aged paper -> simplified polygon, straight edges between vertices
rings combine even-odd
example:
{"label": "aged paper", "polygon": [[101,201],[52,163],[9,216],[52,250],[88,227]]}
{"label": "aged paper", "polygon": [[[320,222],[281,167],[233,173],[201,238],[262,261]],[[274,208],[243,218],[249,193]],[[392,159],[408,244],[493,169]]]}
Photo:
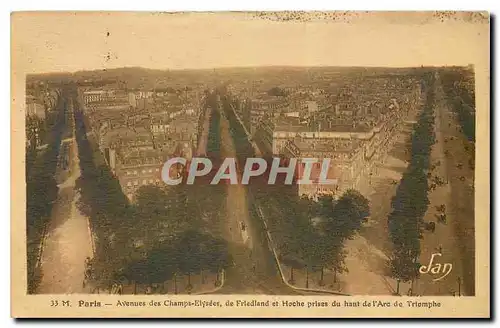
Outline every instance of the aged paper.
{"label": "aged paper", "polygon": [[489,13],[477,12],[238,12],[224,13],[20,12],[12,14],[12,259],[12,317],[490,317],[490,308]]}

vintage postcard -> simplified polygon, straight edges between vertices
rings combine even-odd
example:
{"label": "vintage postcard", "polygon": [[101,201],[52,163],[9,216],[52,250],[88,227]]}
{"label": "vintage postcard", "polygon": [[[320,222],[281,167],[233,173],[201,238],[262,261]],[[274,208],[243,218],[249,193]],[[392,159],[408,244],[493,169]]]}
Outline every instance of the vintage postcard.
{"label": "vintage postcard", "polygon": [[481,12],[19,12],[12,14],[12,186],[12,291],[12,317],[327,317],[331,318],[354,317],[490,317],[490,97],[490,14]]}

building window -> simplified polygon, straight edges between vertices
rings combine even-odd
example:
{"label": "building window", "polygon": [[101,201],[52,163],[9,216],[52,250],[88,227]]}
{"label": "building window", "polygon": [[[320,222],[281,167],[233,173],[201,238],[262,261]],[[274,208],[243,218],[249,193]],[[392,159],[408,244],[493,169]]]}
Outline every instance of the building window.
{"label": "building window", "polygon": [[149,169],[149,173],[153,172],[152,171],[152,169]]}
{"label": "building window", "polygon": [[153,179],[150,179],[149,182],[151,185],[153,183]]}
{"label": "building window", "polygon": [[147,184],[145,183],[147,183],[145,179],[143,181],[142,179],[142,184],[145,185]]}
{"label": "building window", "polygon": [[127,181],[127,186],[130,186],[128,187],[132,186],[132,182],[130,180],[128,183]]}
{"label": "building window", "polygon": [[138,180],[135,180],[134,183],[134,185],[138,185]]}
{"label": "building window", "polygon": [[159,172],[159,168],[156,168],[155,171],[158,172]]}
{"label": "building window", "polygon": [[137,174],[137,171],[135,170],[132,172],[135,174]]}

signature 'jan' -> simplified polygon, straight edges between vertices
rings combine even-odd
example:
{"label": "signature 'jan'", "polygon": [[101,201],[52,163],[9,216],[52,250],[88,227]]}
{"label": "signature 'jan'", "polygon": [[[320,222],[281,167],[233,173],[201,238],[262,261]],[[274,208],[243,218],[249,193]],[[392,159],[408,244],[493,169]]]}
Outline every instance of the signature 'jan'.
{"label": "signature 'jan'", "polygon": [[443,255],[440,253],[435,253],[433,254],[432,254],[428,265],[424,265],[420,266],[419,271],[421,274],[425,274],[429,273],[434,276],[438,276],[439,277],[433,279],[433,281],[438,281],[443,279],[452,271],[453,265],[450,263],[444,263],[442,264],[435,261],[435,258]]}

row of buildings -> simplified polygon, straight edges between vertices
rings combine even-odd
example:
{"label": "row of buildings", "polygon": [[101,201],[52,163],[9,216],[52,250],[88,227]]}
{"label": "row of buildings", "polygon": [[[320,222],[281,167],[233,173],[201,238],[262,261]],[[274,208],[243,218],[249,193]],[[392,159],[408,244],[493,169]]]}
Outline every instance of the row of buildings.
{"label": "row of buildings", "polygon": [[314,197],[320,194],[339,195],[349,188],[365,191],[371,182],[371,176],[376,173],[376,164],[384,160],[396,139],[396,135],[414,116],[419,109],[422,101],[420,79],[410,76],[392,76],[390,77],[372,77],[357,80],[339,87],[336,93],[330,94],[319,92],[314,95],[302,92],[298,94],[290,94],[284,97],[269,97],[265,100],[261,96],[241,101],[235,109],[255,142],[263,153],[269,156],[280,156],[286,158],[330,158],[330,167],[328,178],[337,180],[337,184],[327,185],[316,184],[310,185],[298,185],[299,195],[308,195]]}
{"label": "row of buildings", "polygon": [[31,83],[26,85],[25,112],[25,117],[35,117],[41,120],[45,120],[47,113],[53,111],[56,105],[60,95],[61,90],[57,88],[50,87],[42,82],[38,83]]}
{"label": "row of buildings", "polygon": [[47,118],[55,109],[61,93],[61,89],[50,87],[42,82],[38,83],[34,82],[26,85],[25,107],[26,137],[26,147],[39,147],[44,143],[45,133],[47,129]]}
{"label": "row of buildings", "polygon": [[[273,88],[273,92],[239,87],[234,82],[228,90],[234,99],[234,109],[254,141],[265,155],[282,157],[330,159],[328,178],[338,180],[334,185],[298,185],[298,194],[314,196],[321,194],[339,195],[349,188],[364,191],[376,172],[377,163],[383,161],[395,141],[395,137],[407,121],[411,121],[419,109],[423,98],[419,78],[408,74],[355,77],[341,82],[335,81],[334,87],[328,89],[310,84],[303,87],[289,82],[284,88]],[[89,90],[81,89],[80,93],[91,128],[100,149],[120,183],[125,194],[132,200],[137,189],[141,186],[151,184],[161,184],[161,172],[164,162],[174,156],[190,157],[200,154],[199,146],[202,134],[207,132],[206,124],[211,114],[202,105],[204,91],[186,88],[175,91],[128,91],[117,89]],[[322,86],[327,84],[322,80]]]}
{"label": "row of buildings", "polygon": [[202,100],[194,97],[200,92],[188,94],[178,94],[174,97],[170,94],[147,91],[126,92],[122,90],[90,90],[80,89],[81,102],[85,104],[85,113],[90,124],[90,130],[113,173],[119,181],[125,195],[132,201],[138,188],[147,185],[163,185],[161,174],[163,165],[169,158],[179,156],[188,158],[192,157],[198,145],[200,119],[204,118],[200,104]]}

